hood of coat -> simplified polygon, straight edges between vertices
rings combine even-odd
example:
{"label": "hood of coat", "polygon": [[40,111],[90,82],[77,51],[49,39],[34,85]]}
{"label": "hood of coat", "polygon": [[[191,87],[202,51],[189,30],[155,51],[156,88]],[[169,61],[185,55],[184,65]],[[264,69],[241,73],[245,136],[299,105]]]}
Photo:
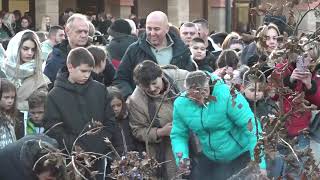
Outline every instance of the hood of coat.
{"label": "hood of coat", "polygon": [[92,81],[92,77],[90,77],[86,83],[79,85],[81,84],[72,83],[68,80],[69,74],[67,67],[65,65],[60,71],[57,76],[57,78],[54,84],[54,87],[57,87],[62,88],[68,91],[74,92],[78,94],[82,94],[85,93],[87,88],[88,88]]}

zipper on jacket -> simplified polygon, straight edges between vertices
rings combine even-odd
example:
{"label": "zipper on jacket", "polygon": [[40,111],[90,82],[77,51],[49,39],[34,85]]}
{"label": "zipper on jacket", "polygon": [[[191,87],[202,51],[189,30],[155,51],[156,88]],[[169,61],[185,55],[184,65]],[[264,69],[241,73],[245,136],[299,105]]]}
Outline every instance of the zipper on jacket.
{"label": "zipper on jacket", "polygon": [[230,130],[228,133],[232,139],[236,142],[237,145],[241,147],[242,150],[243,148],[243,147],[234,137],[230,132]]}
{"label": "zipper on jacket", "polygon": [[203,117],[202,119],[203,115],[203,107],[202,105],[201,112],[201,123],[202,127],[204,130],[205,131],[208,133],[209,138],[208,142],[209,141],[208,143],[210,148],[213,152],[215,160],[216,158],[217,160],[216,156],[216,153],[214,149],[211,144],[211,134],[209,130],[205,128],[203,122]]}

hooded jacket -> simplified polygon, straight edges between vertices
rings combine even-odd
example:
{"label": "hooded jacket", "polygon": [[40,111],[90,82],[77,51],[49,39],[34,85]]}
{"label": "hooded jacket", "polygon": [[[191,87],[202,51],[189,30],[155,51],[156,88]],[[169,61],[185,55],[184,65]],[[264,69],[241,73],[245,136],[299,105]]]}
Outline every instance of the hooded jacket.
{"label": "hooded jacket", "polygon": [[137,41],[137,37],[135,37],[131,35],[123,34],[119,34],[118,32],[117,36],[113,37],[108,46],[107,49],[109,53],[113,64],[116,68],[116,70],[119,66],[120,62],[126,51],[129,46],[133,43]]}
{"label": "hooded jacket", "polygon": [[48,135],[56,139],[59,143],[60,147],[64,147],[62,141],[64,140],[68,149],[71,150],[73,144],[76,138],[80,135],[83,129],[85,133],[91,127],[95,127],[91,120],[101,122],[105,127],[98,133],[94,135],[86,135],[79,139],[77,144],[81,146],[86,151],[106,153],[107,147],[106,143],[104,143],[103,138],[106,137],[110,138],[113,133],[115,120],[114,119],[114,114],[110,104],[111,101],[107,91],[104,85],[95,81],[90,78],[85,84],[72,84],[68,79],[69,74],[64,67],[58,75],[53,88],[49,93],[47,98],[46,109],[44,117],[44,126],[47,130],[56,124],[62,122],[63,124],[51,129],[48,133]]}
{"label": "hooded jacket", "polygon": [[0,157],[1,161],[0,166],[0,180],[16,180],[20,179],[27,180],[36,180],[38,179],[32,169],[34,164],[40,156],[41,147],[39,145],[39,140],[44,145],[43,147],[57,148],[58,144],[55,140],[45,135],[28,135],[17,141],[5,147],[4,149],[0,150]]}
{"label": "hooded jacket", "polygon": [[54,82],[56,78],[58,72],[62,67],[66,65],[66,61],[68,53],[70,52],[71,48],[69,45],[69,44],[68,40],[65,40],[60,43],[54,46],[52,52],[48,57],[46,65],[44,70],[44,74],[49,78],[51,82]]}
{"label": "hooded jacket", "polygon": [[[146,33],[144,33],[140,39],[136,42],[129,46],[124,56],[123,57],[115,78],[115,84],[121,91],[125,97],[126,97],[132,93],[135,87],[135,84],[133,80],[133,71],[136,65],[140,63],[145,60],[151,60],[157,63],[157,59],[152,52],[150,45],[146,40]],[[189,49],[183,42],[179,37],[177,37],[175,33],[169,31],[168,35],[170,36],[174,43],[172,47],[173,53],[172,59],[170,63],[171,64],[175,65],[179,68],[191,71],[195,70],[195,67],[190,57],[191,53]]]}
{"label": "hooded jacket", "polygon": [[[18,33],[10,40],[6,53],[7,54],[7,58],[4,63],[2,68],[6,76],[12,83],[16,85],[17,89],[17,101],[18,109],[22,111],[28,111],[28,107],[27,98],[36,90],[41,88],[46,89],[48,84],[50,83],[49,79],[42,73],[41,68],[41,62],[39,62],[39,67],[36,67],[37,64],[36,61],[41,61],[40,57],[35,57],[35,59],[30,61],[23,64],[19,64],[19,68],[17,70],[18,63],[20,63],[20,55],[19,48],[21,43],[21,39],[24,34],[28,32],[35,33],[30,30],[26,30]],[[33,35],[37,38],[36,34]],[[40,54],[41,50],[39,48]],[[40,46],[36,47],[40,48]]]}
{"label": "hooded jacket", "polygon": [[[254,115],[251,110],[248,103],[243,96],[239,93],[232,95],[228,87],[222,80],[218,80],[215,84],[211,95],[216,99],[211,101],[205,106],[200,106],[188,97],[186,92],[176,99],[174,103],[173,118],[173,123],[170,137],[174,155],[180,152],[184,154],[182,158],[189,158],[188,138],[189,140],[189,130],[193,131],[199,139],[203,154],[211,160],[217,162],[229,162],[235,159],[248,150],[251,155],[251,159],[254,159],[254,148],[257,142],[257,138],[255,134],[254,128],[251,132],[247,129],[247,125],[250,119],[254,127]],[[266,167],[263,159],[260,167],[265,169]],[[215,80],[219,77],[213,75],[211,80]],[[176,156],[176,163],[178,164],[179,160]]]}

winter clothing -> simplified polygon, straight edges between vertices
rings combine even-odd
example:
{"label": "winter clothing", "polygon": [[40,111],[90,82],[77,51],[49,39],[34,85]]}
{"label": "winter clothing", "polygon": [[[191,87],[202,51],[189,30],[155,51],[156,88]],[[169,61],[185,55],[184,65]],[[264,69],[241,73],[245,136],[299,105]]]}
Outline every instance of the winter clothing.
{"label": "winter clothing", "polygon": [[52,51],[53,50],[53,46],[51,42],[49,41],[51,40],[47,40],[41,43],[42,56],[42,60],[44,61],[47,61],[49,55]]}
{"label": "winter clothing", "polygon": [[[170,137],[158,137],[156,132],[158,128],[162,127],[166,124],[172,122],[173,99],[179,91],[178,87],[169,88],[175,79],[172,79],[180,76],[171,77],[166,74],[163,78],[165,89],[164,87],[164,92],[157,96],[150,95],[138,86],[136,88],[133,93],[128,99],[127,103],[130,114],[130,126],[131,126],[133,135],[139,140],[143,142],[146,142],[148,138],[150,156],[157,158],[158,162],[162,162],[174,159],[171,148]],[[174,162],[170,162],[165,165],[165,169],[163,168],[158,172],[161,176],[158,175],[158,178],[163,179],[171,179],[174,177],[176,168]],[[157,119],[150,130],[148,137],[146,134],[152,120],[160,104],[163,94],[165,94],[168,93],[163,102],[159,111],[157,115]],[[176,70],[176,75],[179,74],[180,70]]]}
{"label": "winter clothing", "polygon": [[0,113],[0,150],[7,146],[7,145],[12,143],[16,141],[15,131],[14,127],[14,123],[12,119],[3,113]]}
{"label": "winter clothing", "polygon": [[29,118],[27,121],[26,126],[27,124],[26,130],[26,134],[30,135],[35,134],[39,134],[44,132],[44,127],[38,125],[32,122],[33,121]]}
{"label": "winter clothing", "polygon": [[104,136],[110,138],[114,131],[114,114],[110,104],[110,99],[107,91],[104,85],[95,81],[90,78],[85,84],[72,84],[68,79],[69,73],[67,72],[67,68],[63,68],[61,72],[58,75],[53,88],[49,93],[47,98],[46,109],[43,122],[46,129],[50,128],[56,124],[62,122],[63,124],[51,129],[48,133],[48,135],[56,139],[59,143],[60,147],[64,147],[63,140],[65,141],[66,147],[70,150],[75,140],[79,135],[83,129],[89,130],[92,125],[93,127],[92,121],[97,121],[102,123],[105,127],[98,133],[94,135],[84,136],[78,140],[77,144],[81,146],[85,151],[102,153],[106,153],[107,147],[103,140]]}
{"label": "winter clothing", "polygon": [[52,54],[48,57],[46,67],[45,65],[44,73],[50,80],[53,83],[55,80],[58,72],[60,68],[66,66],[66,62],[67,56],[71,49],[71,48],[69,45],[69,44],[68,40],[65,40],[60,43],[54,46],[52,52]]}
{"label": "winter clothing", "polygon": [[213,72],[213,70],[210,66],[209,64],[210,58],[209,60],[210,56],[206,56],[204,59],[200,60],[193,60],[195,61],[197,65],[199,70],[207,71],[211,73]]}
{"label": "winter clothing", "polygon": [[8,27],[6,26],[2,23],[2,27],[0,27],[0,38],[1,40],[6,39],[10,39],[13,35]]}
{"label": "winter clothing", "polygon": [[[294,112],[290,115],[286,121],[286,127],[289,135],[291,136],[295,136],[299,134],[302,129],[308,128],[312,115],[310,110],[306,110],[303,112]],[[284,70],[284,71],[282,75],[283,79],[284,85],[290,88],[294,91],[298,93],[300,93],[304,91],[307,95],[313,95],[316,93],[317,89],[316,82],[313,80],[311,81],[312,87],[310,90],[307,90],[304,85],[301,81],[295,81],[294,83],[290,83],[290,77],[295,67],[294,63],[292,63],[287,66],[289,67]],[[288,95],[284,97],[283,103],[284,113],[288,113],[292,108],[292,102],[295,97],[296,96]],[[273,78],[280,78],[280,74],[277,72],[281,72],[286,67],[287,63],[276,64],[275,70],[272,73]]]}
{"label": "winter clothing", "polygon": [[27,180],[37,180],[38,178],[33,171],[33,166],[37,159],[41,157],[41,152],[45,151],[39,146],[40,139],[41,141],[42,147],[48,147],[57,148],[57,142],[53,139],[52,139],[45,135],[29,135],[5,147],[4,149],[0,150],[0,157],[1,161],[0,168],[0,180],[16,180],[20,179]]}
{"label": "winter clothing", "polygon": [[[115,84],[122,92],[125,97],[131,94],[134,88],[135,88],[135,84],[133,80],[133,71],[136,65],[140,63],[145,60],[151,60],[157,63],[157,60],[151,50],[151,45],[147,42],[145,33],[138,41],[130,45],[122,59],[122,61],[116,74],[115,80]],[[183,69],[190,71],[195,70],[195,67],[190,57],[191,53],[187,46],[183,42],[183,41],[172,32],[167,33],[167,40],[169,40],[169,35],[173,41],[172,50],[173,50],[172,57],[170,64],[176,65],[178,68]]]}
{"label": "winter clothing", "polygon": [[128,114],[122,119],[118,119],[116,120],[114,133],[112,137],[111,141],[113,144],[113,145],[119,154],[121,156],[126,154],[124,154],[127,150],[127,152],[132,151],[139,151],[137,145],[140,142],[137,142],[137,141],[132,134],[132,131],[129,125],[129,116]]}
{"label": "winter clothing", "polygon": [[130,25],[126,20],[122,19],[118,19],[114,21],[110,26],[108,30],[108,34],[112,36],[114,36],[114,33],[119,33],[124,34],[131,35],[131,29],[132,29]]}
{"label": "winter clothing", "polygon": [[320,78],[318,74],[317,73],[313,73],[313,75],[312,79],[314,82],[317,88],[316,87],[316,92],[313,94],[306,94],[306,95],[305,99],[309,101],[310,103],[316,105],[320,110]]}
{"label": "winter clothing", "polygon": [[7,52],[7,59],[4,64],[3,71],[6,75],[9,80],[16,85],[17,89],[17,103],[19,111],[28,111],[28,106],[27,99],[35,90],[40,89],[46,89],[48,84],[50,83],[49,79],[43,74],[40,67],[39,68],[37,73],[36,60],[32,60],[26,63],[20,64],[20,52],[18,52],[23,34],[27,32],[35,33],[29,30],[25,30],[20,32],[13,37],[10,41],[8,45]]}
{"label": "winter clothing", "polygon": [[107,59],[106,62],[107,60],[106,64],[105,69],[102,73],[98,74],[94,73],[96,72],[91,72],[91,77],[95,80],[105,85],[105,86],[109,86],[111,85],[114,78],[115,72],[115,68],[111,62]]}
{"label": "winter clothing", "polygon": [[242,51],[240,60],[242,65],[246,65],[250,66],[250,67],[256,63],[258,59],[257,58],[258,55],[256,42],[253,42],[251,43],[242,50],[244,51]]}
{"label": "winter clothing", "polygon": [[[247,125],[250,120],[255,128],[255,124],[254,115],[244,97],[239,93],[232,94],[227,85],[222,82],[216,75],[212,75],[212,80],[216,82],[213,88],[212,95],[217,100],[212,100],[206,104],[206,107],[199,105],[188,97],[186,92],[182,93],[174,102],[173,122],[171,133],[171,143],[173,148],[173,152],[175,155],[180,152],[183,153],[182,159],[189,157],[188,141],[189,135],[188,133],[191,129],[196,135],[199,138],[203,154],[212,161],[223,163],[223,162],[227,163],[235,159],[245,152],[250,151],[251,159],[254,159],[254,148],[257,142],[254,130],[250,132],[247,128]],[[266,168],[264,158],[259,166],[264,169]],[[176,156],[176,161],[178,164],[178,159]]]}
{"label": "winter clothing", "polygon": [[112,37],[113,37],[107,47],[108,52],[111,58],[112,62],[112,63],[117,70],[119,66],[122,58],[124,55],[128,47],[133,43],[137,41],[137,37],[130,35],[119,33],[118,34],[114,34]]}

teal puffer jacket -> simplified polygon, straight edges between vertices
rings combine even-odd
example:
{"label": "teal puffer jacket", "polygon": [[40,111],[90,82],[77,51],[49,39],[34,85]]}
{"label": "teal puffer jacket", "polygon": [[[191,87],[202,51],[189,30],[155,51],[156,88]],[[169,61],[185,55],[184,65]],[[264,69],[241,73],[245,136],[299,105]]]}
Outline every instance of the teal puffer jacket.
{"label": "teal puffer jacket", "polygon": [[[252,161],[254,159],[253,151],[257,141],[255,129],[254,115],[251,110],[248,103],[240,93],[236,92],[233,99],[229,88],[222,80],[218,80],[214,87],[212,94],[216,99],[215,101],[211,101],[205,106],[201,106],[186,96],[186,92],[176,99],[174,103],[173,122],[173,126],[170,134],[173,151],[175,155],[179,152],[183,152],[183,158],[187,158],[189,156],[188,143],[189,135],[188,133],[190,128],[196,135],[199,139],[203,153],[211,160],[219,162],[227,162],[233,160],[246,151],[250,151]],[[250,119],[254,129],[251,132],[246,128]],[[266,168],[265,162],[263,159],[259,166],[264,169]],[[213,80],[217,79],[217,76],[212,75]],[[178,164],[178,160],[176,156],[176,160]]]}

